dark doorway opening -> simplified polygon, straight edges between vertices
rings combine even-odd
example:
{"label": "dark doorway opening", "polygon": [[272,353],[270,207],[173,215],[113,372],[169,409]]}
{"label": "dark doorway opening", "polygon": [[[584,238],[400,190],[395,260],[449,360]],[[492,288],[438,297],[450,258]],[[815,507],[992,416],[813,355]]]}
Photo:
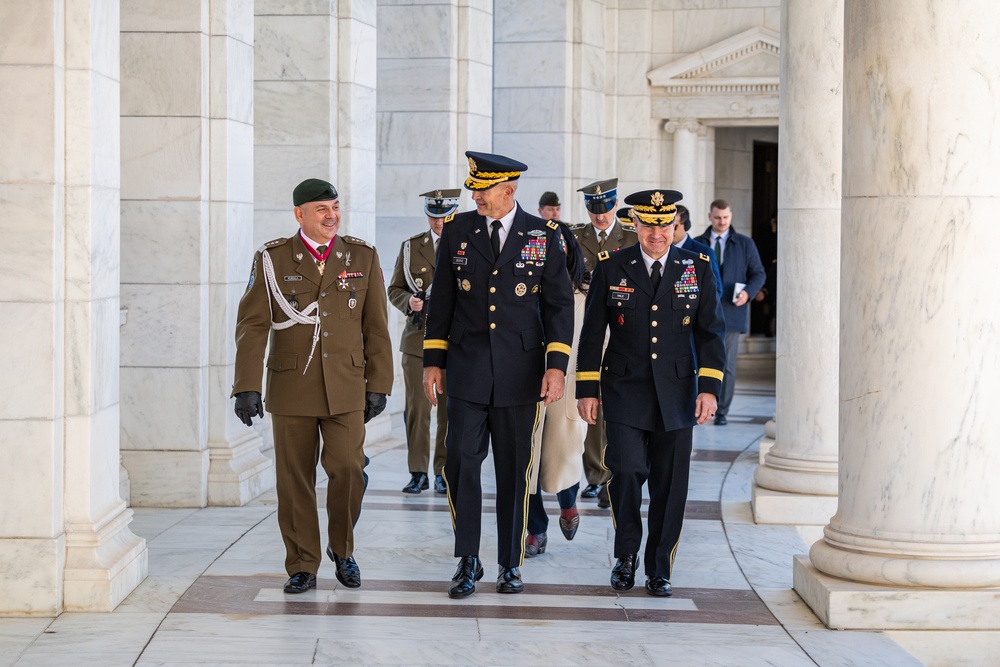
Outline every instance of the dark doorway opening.
{"label": "dark doorway opening", "polygon": [[762,297],[755,298],[751,294],[750,334],[772,336],[775,332],[775,289],[777,250],[778,170],[778,147],[776,143],[755,141],[753,148],[753,178],[751,231],[753,240],[757,246],[767,277]]}

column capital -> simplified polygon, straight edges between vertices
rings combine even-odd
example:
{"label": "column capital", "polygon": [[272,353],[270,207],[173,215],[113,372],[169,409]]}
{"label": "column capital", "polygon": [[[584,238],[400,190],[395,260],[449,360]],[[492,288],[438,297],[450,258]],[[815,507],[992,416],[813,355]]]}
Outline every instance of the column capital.
{"label": "column capital", "polygon": [[680,130],[684,130],[695,134],[700,137],[706,136],[707,132],[707,127],[700,119],[690,118],[682,118],[680,119],[669,119],[664,121],[663,128],[667,133],[672,134]]}

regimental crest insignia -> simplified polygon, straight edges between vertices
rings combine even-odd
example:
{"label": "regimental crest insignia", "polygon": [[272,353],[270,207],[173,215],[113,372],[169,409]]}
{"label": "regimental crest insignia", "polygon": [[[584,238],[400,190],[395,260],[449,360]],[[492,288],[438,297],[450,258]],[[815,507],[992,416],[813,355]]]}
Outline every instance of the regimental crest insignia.
{"label": "regimental crest insignia", "polygon": [[461,285],[462,289],[465,291],[471,291],[471,284],[469,280],[467,279],[463,279]]}
{"label": "regimental crest insignia", "polygon": [[472,157],[469,157],[468,160],[470,171],[474,173],[478,171],[477,165],[475,161]]}
{"label": "regimental crest insignia", "polygon": [[658,207],[662,205],[665,200],[664,196],[661,192],[657,191],[652,195],[650,200],[653,205]]}
{"label": "regimental crest insignia", "polygon": [[527,292],[527,287],[525,283],[518,283],[515,288],[515,294],[520,297],[524,296]]}

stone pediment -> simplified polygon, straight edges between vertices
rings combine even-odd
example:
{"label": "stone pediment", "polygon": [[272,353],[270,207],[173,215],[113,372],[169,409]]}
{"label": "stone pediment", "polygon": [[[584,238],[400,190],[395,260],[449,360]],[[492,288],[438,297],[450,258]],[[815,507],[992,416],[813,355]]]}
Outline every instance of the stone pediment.
{"label": "stone pediment", "polygon": [[755,27],[650,71],[647,75],[652,87],[652,115],[657,118],[672,119],[698,119],[712,125],[776,124],[779,110],[780,38],[777,32],[761,27]]}

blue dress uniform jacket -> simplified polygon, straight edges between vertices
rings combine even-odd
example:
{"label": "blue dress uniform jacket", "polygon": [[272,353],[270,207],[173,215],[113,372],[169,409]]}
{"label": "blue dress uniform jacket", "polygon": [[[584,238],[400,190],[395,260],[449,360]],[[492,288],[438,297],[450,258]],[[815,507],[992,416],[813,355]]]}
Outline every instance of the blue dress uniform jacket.
{"label": "blue dress uniform jacket", "polygon": [[[667,254],[659,290],[653,295],[652,282],[642,258],[640,246],[636,245],[611,254],[598,263],[590,285],[578,352],[576,398],[596,398],[600,389],[605,419],[648,431],[657,430],[659,417],[665,431],[695,426],[696,396],[701,392],[719,395],[725,359],[724,338],[725,328],[709,257],[671,246]],[[601,354],[606,332],[610,327],[610,338],[602,361]],[[692,353],[692,336],[697,360]]]}
{"label": "blue dress uniform jacket", "polygon": [[494,260],[486,218],[474,212],[461,213],[444,225],[433,283],[433,294],[426,317],[423,358],[424,366],[448,368],[447,397],[498,407],[532,404],[539,401],[542,377],[547,367],[567,371],[572,342],[574,300],[556,225],[526,213],[519,207],[498,259]]}
{"label": "blue dress uniform jacket", "polygon": [[[749,332],[750,303],[764,285],[766,275],[756,247],[751,237],[738,233],[731,227],[725,247],[720,268],[723,285],[722,307],[727,331]],[[733,302],[733,293],[737,282],[746,284],[745,288],[750,298],[745,305],[737,307]],[[695,240],[711,247],[711,226]]]}

